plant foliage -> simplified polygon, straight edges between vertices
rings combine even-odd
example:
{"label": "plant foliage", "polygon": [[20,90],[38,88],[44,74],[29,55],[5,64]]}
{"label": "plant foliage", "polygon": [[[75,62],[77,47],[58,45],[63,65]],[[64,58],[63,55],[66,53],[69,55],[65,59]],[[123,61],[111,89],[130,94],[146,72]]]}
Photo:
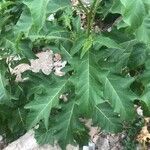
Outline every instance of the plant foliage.
{"label": "plant foliage", "polygon": [[[135,100],[139,101],[146,116],[150,116],[150,54],[150,2],[147,0],[93,0],[88,6],[80,0],[77,6],[73,6],[70,0],[1,0],[0,5],[0,100],[0,134],[5,136],[8,141],[11,141],[38,125],[40,127],[34,131],[38,142],[42,144],[47,143],[53,144],[56,140],[64,150],[67,144],[77,144],[82,145],[89,141],[88,130],[83,120],[88,119],[92,119],[93,126],[98,126],[105,131],[114,133],[119,132],[128,124],[132,124],[136,118],[134,104]],[[46,75],[41,72],[35,73],[28,71],[22,76],[29,78],[23,82],[16,82],[14,76],[11,72],[10,67],[14,67],[23,62],[29,62],[30,58],[35,59],[35,49],[41,52],[43,47],[48,47],[53,51],[61,54],[64,60],[67,60],[67,64],[64,77],[56,77],[53,73]],[[60,100],[60,95],[67,93],[67,102]],[[15,62],[8,59],[17,55],[20,59]],[[49,16],[53,16],[53,20],[48,20]],[[86,16],[84,20],[79,13]]]}

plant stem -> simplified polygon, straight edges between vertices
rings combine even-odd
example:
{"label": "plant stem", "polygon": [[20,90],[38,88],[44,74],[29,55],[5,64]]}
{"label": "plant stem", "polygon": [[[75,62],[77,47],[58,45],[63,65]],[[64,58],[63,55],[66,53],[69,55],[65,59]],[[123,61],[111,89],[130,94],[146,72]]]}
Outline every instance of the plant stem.
{"label": "plant stem", "polygon": [[94,1],[91,7],[90,11],[87,15],[87,36],[89,36],[93,25],[94,19],[98,5],[101,1],[102,0],[94,0]]}
{"label": "plant stem", "polygon": [[86,14],[88,14],[88,10],[84,5],[81,0],[78,0],[79,3],[82,8]]}
{"label": "plant stem", "polygon": [[88,38],[92,29],[92,24],[93,26],[94,19],[98,5],[101,1],[102,0],[94,0],[94,1],[90,9],[90,11],[88,11],[88,10],[84,5],[81,0],[78,0],[80,5],[86,14],[87,18],[87,34]]}
{"label": "plant stem", "polygon": [[90,34],[91,28],[92,27],[91,24],[92,13],[91,9],[90,11],[87,15],[87,36],[91,35]]}

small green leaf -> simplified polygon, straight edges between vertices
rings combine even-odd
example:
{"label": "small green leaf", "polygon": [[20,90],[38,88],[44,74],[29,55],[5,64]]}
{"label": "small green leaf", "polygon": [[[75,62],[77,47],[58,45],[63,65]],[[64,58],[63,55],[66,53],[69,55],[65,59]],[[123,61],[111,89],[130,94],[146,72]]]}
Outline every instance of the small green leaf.
{"label": "small green leaf", "polygon": [[83,45],[83,47],[81,53],[81,59],[85,54],[85,53],[89,51],[93,43],[93,39],[92,36],[90,36],[86,39],[85,40],[85,41]]}
{"label": "small green leaf", "polygon": [[85,42],[85,38],[86,40],[85,36],[80,36],[82,37],[77,38],[74,42],[72,47],[70,51],[70,53],[72,56],[77,53],[81,50]]}
{"label": "small green leaf", "polygon": [[123,48],[121,46],[112,39],[108,37],[106,37],[102,35],[98,36],[97,35],[94,39],[93,44],[99,44],[101,46],[105,46],[109,48],[118,48],[116,49],[120,48],[118,49]]}
{"label": "small green leaf", "polygon": [[81,30],[81,19],[78,15],[75,19],[74,17],[72,22],[73,22],[74,31],[75,30],[78,34]]}
{"label": "small green leaf", "polygon": [[139,43],[135,45],[134,45],[130,55],[129,57],[128,64],[127,64],[130,69],[133,69],[140,66],[141,65],[145,63],[146,57],[146,46],[144,44],[140,43]]}

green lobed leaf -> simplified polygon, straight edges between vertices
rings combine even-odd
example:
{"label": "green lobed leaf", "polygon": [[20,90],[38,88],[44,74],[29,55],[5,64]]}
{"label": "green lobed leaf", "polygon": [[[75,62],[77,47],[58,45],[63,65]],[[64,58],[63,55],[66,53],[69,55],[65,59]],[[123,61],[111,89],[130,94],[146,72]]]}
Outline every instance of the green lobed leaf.
{"label": "green lobed leaf", "polygon": [[136,38],[140,41],[144,42],[145,43],[150,43],[150,15],[147,15],[144,19],[143,23],[141,25],[136,31]]}
{"label": "green lobed leaf", "polygon": [[150,113],[150,108],[149,110],[150,106],[150,100],[149,102],[150,96],[150,70],[149,65],[150,63],[149,58],[146,62],[145,68],[146,66],[146,68],[141,76],[139,76],[138,81],[139,81],[143,84],[144,88],[144,90],[142,94],[140,95],[140,99],[145,105],[144,109],[143,107],[144,111],[147,107],[147,109]]}
{"label": "green lobed leaf", "polygon": [[42,40],[43,39],[47,41],[51,41],[55,42],[58,41],[56,42],[61,41],[67,41],[72,42],[72,39],[70,37],[70,33],[66,30],[60,26],[51,24],[52,23],[46,22],[44,26],[38,34],[36,32],[32,31],[29,33],[28,38],[30,38],[31,41],[34,42],[38,40]]}
{"label": "green lobed leaf", "polygon": [[0,104],[3,104],[7,102],[9,98],[8,93],[9,92],[7,92],[5,87],[6,87],[4,78],[0,72]]}
{"label": "green lobed leaf", "polygon": [[109,103],[105,102],[103,103],[96,106],[95,105],[95,109],[93,115],[93,121],[97,126],[97,124],[104,130],[108,132],[115,132],[113,133],[121,131],[122,127],[122,124],[120,119],[118,115],[114,113],[113,109],[112,108]]}
{"label": "green lobed leaf", "polygon": [[36,131],[36,136],[39,143],[46,144],[50,143],[53,145],[55,140],[57,139],[57,141],[63,149],[65,149],[67,144],[77,144],[77,140],[79,144],[85,144],[84,141],[88,142],[89,135],[87,134],[88,130],[86,128],[83,123],[80,122],[79,118],[78,107],[75,100],[68,100],[70,101],[61,105],[61,109],[59,113],[54,117],[58,118],[54,120],[50,120],[51,122],[50,126],[48,130],[42,129],[41,128]]}
{"label": "green lobed leaf", "polygon": [[81,18],[79,16],[75,16],[77,17],[73,18],[72,23],[73,21],[73,28],[78,34],[81,30]]}
{"label": "green lobed leaf", "polygon": [[30,10],[30,11],[32,18],[33,22],[33,26],[32,30],[33,29],[38,33],[44,25],[46,20],[47,14],[50,13],[48,14],[54,13],[61,9],[63,9],[68,6],[70,5],[70,1],[68,0],[61,1],[59,0],[37,0],[39,1],[35,0],[24,0],[23,2]]}
{"label": "green lobed leaf", "polygon": [[146,84],[144,91],[141,96],[140,98],[141,100],[145,105],[144,109],[143,107],[144,111],[146,108],[148,111],[149,112],[150,112],[149,107],[150,109],[150,91],[149,93],[150,89],[150,84],[148,84],[147,86]]}
{"label": "green lobed leaf", "polygon": [[24,8],[24,9],[22,13],[15,26],[14,27],[14,31],[17,36],[20,36],[17,34],[24,33],[26,37],[27,35],[28,37],[28,34],[32,26],[33,22],[32,21],[31,14],[28,8]]}
{"label": "green lobed leaf", "polygon": [[[120,114],[121,119],[126,120],[130,119],[129,120],[134,118],[133,100],[136,99],[136,96],[131,92],[130,87],[131,83],[135,80],[132,78],[128,77],[124,77],[124,78],[118,75],[109,74],[105,79],[104,84],[104,98],[109,101],[113,108],[114,108],[114,112]],[[129,114],[131,115],[128,115]]]}
{"label": "green lobed leaf", "polygon": [[120,0],[123,5],[122,9],[122,13],[124,22],[128,24],[128,25],[134,27],[132,28],[136,28],[139,27],[142,23],[146,14],[146,11],[145,6],[143,0]]}
{"label": "green lobed leaf", "polygon": [[122,48],[119,44],[112,39],[108,37],[102,36],[104,35],[98,35],[100,36],[96,36],[93,41],[95,41],[93,43],[94,45],[97,44],[101,46],[105,46],[109,48],[115,48],[119,49]]}
{"label": "green lobed leaf", "polygon": [[133,69],[139,67],[139,66],[144,64],[146,59],[146,46],[145,45],[141,43],[138,43],[134,45],[130,54],[127,66],[131,69]]}
{"label": "green lobed leaf", "polygon": [[122,6],[120,2],[120,0],[115,0],[117,1],[113,1],[113,4],[110,11],[113,13],[120,13],[121,15],[121,10]]}
{"label": "green lobed leaf", "polygon": [[36,57],[32,50],[33,44],[32,46],[32,42],[28,39],[22,39],[24,40],[20,40],[17,45],[17,47],[19,52],[17,53],[19,53],[28,58],[28,59],[32,59]]}
{"label": "green lobed leaf", "polygon": [[77,59],[75,65],[74,63],[75,71],[75,75],[73,76],[74,80],[75,87],[76,91],[76,97],[77,101],[79,104],[79,108],[81,112],[87,115],[90,115],[92,110],[93,110],[95,104],[97,104],[103,102],[102,98],[103,94],[102,89],[102,83],[101,79],[102,79],[105,73],[105,71],[101,70],[98,66],[94,61],[94,55],[90,52],[89,52],[81,59]]}
{"label": "green lobed leaf", "polygon": [[62,79],[57,78],[57,81],[52,77],[45,76],[45,77],[39,74],[35,75],[31,75],[30,77],[31,83],[31,88],[30,95],[34,95],[34,99],[25,106],[25,109],[30,109],[30,112],[27,118],[27,122],[28,128],[29,129],[35,126],[40,120],[44,120],[44,125],[45,123],[46,128],[48,128],[48,124],[49,118],[52,108],[58,107],[59,103],[59,98],[61,93],[64,89],[65,88],[68,81],[69,80],[64,79],[60,80]]}
{"label": "green lobed leaf", "polygon": [[128,67],[128,69],[132,70],[137,68],[144,64],[147,56],[148,51],[148,47],[144,44],[139,42],[136,40],[132,40],[128,41],[121,43],[122,49],[104,49],[100,50],[99,54],[98,54],[100,65],[106,68],[114,69],[112,70],[116,73],[120,73],[122,72],[121,70],[127,67]]}
{"label": "green lobed leaf", "polygon": [[64,1],[60,0],[49,0],[48,7],[48,13],[54,13],[58,11],[58,10],[62,10],[65,9],[65,8],[70,6],[71,2],[70,0],[62,0]]}
{"label": "green lobed leaf", "polygon": [[[53,129],[53,127],[52,129],[50,125],[50,128],[48,130],[43,127],[43,123],[42,125],[41,123],[39,129],[35,130],[35,137],[38,143],[39,144],[44,145],[45,144],[49,144],[53,145],[54,143],[55,138],[54,137],[54,133],[55,133]],[[52,121],[51,124],[52,126]]]}
{"label": "green lobed leaf", "polygon": [[33,23],[33,25],[37,32],[37,34],[44,25],[46,19],[47,7],[47,6],[49,2],[49,0],[37,0],[39,1],[35,0],[24,0],[23,2],[29,9],[32,17]]}
{"label": "green lobed leaf", "polygon": [[[64,107],[63,105],[61,115],[58,116],[56,124],[54,128],[56,132],[55,132],[58,142],[61,146],[64,150],[65,149],[67,144],[77,144],[75,138],[78,137],[79,139],[77,139],[79,143],[80,142],[84,140],[82,139],[86,138],[87,141],[86,135],[87,137],[87,131],[84,125],[79,121],[79,117],[78,108],[76,102],[77,101],[71,101],[67,103],[69,104],[64,104]],[[84,133],[81,132],[85,131],[84,132]],[[80,141],[78,140],[80,139]]]}
{"label": "green lobed leaf", "polygon": [[0,63],[0,70],[1,68],[0,73],[0,104],[5,104],[9,106],[13,105],[12,104],[11,101],[11,97],[9,92],[7,91],[6,86],[9,84],[5,76],[6,75],[6,71],[5,62],[2,60],[0,60],[1,65]]}

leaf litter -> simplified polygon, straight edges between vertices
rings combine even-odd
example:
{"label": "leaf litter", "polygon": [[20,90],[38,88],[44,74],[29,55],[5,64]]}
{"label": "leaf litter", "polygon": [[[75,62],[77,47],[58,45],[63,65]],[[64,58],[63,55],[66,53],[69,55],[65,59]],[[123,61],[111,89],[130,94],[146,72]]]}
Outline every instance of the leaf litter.
{"label": "leaf litter", "polygon": [[14,68],[12,68],[10,69],[12,74],[16,75],[16,81],[18,82],[23,81],[26,79],[22,79],[22,73],[28,70],[30,70],[35,73],[37,73],[41,71],[43,74],[48,75],[53,72],[57,76],[64,76],[65,74],[65,72],[61,71],[66,65],[67,63],[67,61],[63,61],[61,55],[57,53],[54,54],[52,50],[46,50],[48,51],[43,51],[36,54],[37,59],[30,59],[30,64],[23,63],[18,65]]}

